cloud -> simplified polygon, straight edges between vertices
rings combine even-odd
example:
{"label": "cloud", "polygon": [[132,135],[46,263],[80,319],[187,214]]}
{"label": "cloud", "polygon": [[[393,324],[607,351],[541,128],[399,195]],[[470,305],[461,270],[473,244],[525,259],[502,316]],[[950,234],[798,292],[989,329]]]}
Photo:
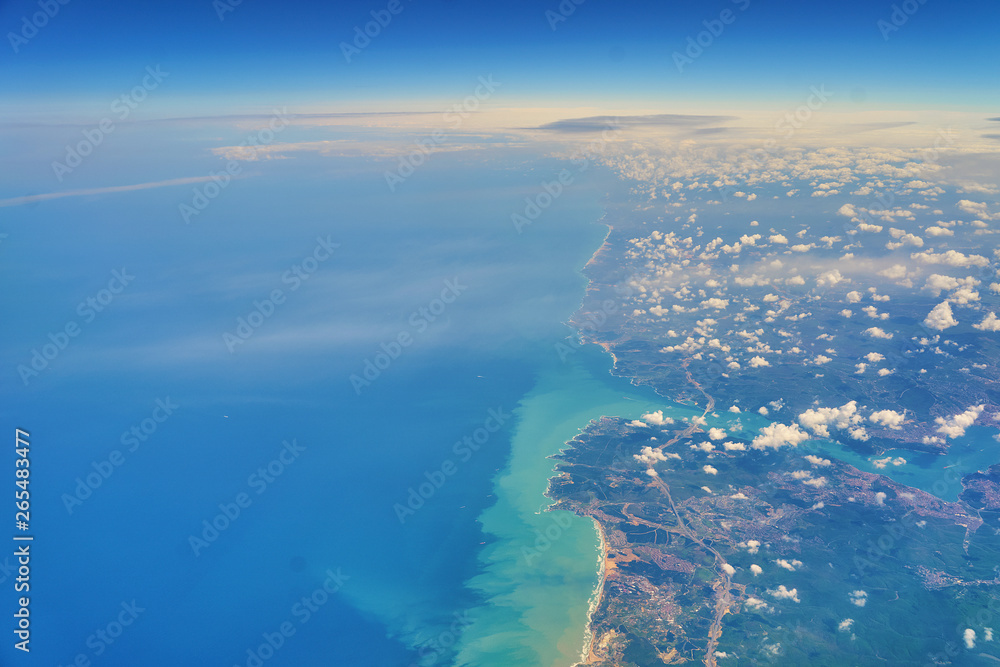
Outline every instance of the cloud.
{"label": "cloud", "polygon": [[808,462],[814,465],[821,466],[831,466],[832,462],[828,459],[821,458],[815,455],[809,454],[804,457]]}
{"label": "cloud", "polygon": [[940,264],[957,267],[986,266],[990,263],[987,258],[980,255],[966,255],[960,252],[953,250],[949,250],[944,253],[936,254],[932,251],[928,250],[920,253],[914,253],[910,255],[911,258],[926,264]]}
{"label": "cloud", "polygon": [[728,307],[729,301],[714,297],[703,301],[699,304],[703,307],[713,308],[718,310],[722,310]]}
{"label": "cloud", "polygon": [[854,622],[853,619],[848,618],[841,621],[838,625],[838,630],[842,632],[846,632],[846,631],[850,630]]}
{"label": "cloud", "polygon": [[751,358],[749,363],[750,367],[754,368],[770,366],[770,364],[767,360],[760,356],[755,356]]}
{"label": "cloud", "polygon": [[810,430],[816,435],[822,437],[829,437],[828,426],[832,425],[837,428],[844,429],[860,422],[862,418],[857,413],[857,406],[856,401],[851,401],[838,408],[827,408],[809,409],[798,416],[798,421],[801,425]]}
{"label": "cloud", "polygon": [[702,125],[711,125],[730,120],[737,120],[735,116],[690,115],[671,114],[659,114],[655,115],[623,116],[597,116],[573,119],[565,119],[545,124],[532,129],[572,133],[581,132],[598,132],[609,129],[619,128],[658,127],[668,126],[695,127]]}
{"label": "cloud", "polygon": [[817,279],[817,284],[820,286],[834,286],[840,283],[847,282],[847,283],[851,282],[850,279],[844,277],[838,270],[834,269],[820,274]]}
{"label": "cloud", "polygon": [[843,205],[838,209],[837,213],[840,215],[853,218],[857,216],[858,213],[856,208],[852,205],[848,203]]}
{"label": "cloud", "polygon": [[785,585],[779,585],[777,589],[773,590],[767,590],[768,594],[778,599],[789,599],[797,603],[800,602],[796,588],[791,589],[787,589]]}
{"label": "cloud", "polygon": [[999,192],[996,186],[966,181],[968,182],[962,182],[959,186],[958,191],[962,193],[996,194]]}
{"label": "cloud", "polygon": [[736,570],[733,566],[728,563],[723,563],[721,567],[729,576],[735,575]]}
{"label": "cloud", "polygon": [[888,242],[885,246],[887,249],[894,250],[906,245],[911,245],[917,247],[923,247],[924,243],[923,239],[910,233],[907,233],[903,230],[891,228],[891,233],[894,237],[898,238],[898,242]]}
{"label": "cloud", "polygon": [[726,430],[719,428],[711,428],[708,434],[710,439],[715,440],[720,440],[725,438],[729,434]]}
{"label": "cloud", "polygon": [[979,323],[972,326],[978,330],[995,332],[1000,330],[1000,319],[998,319],[995,312],[991,312]]}
{"label": "cloud", "polygon": [[960,210],[983,220],[989,220],[994,218],[994,215],[990,214],[987,208],[987,204],[963,199],[958,202],[957,205]]}
{"label": "cloud", "polygon": [[753,554],[751,555],[758,553],[759,549],[761,543],[756,540],[749,540],[745,543],[748,550],[748,553]]}
{"label": "cloud", "polygon": [[745,604],[749,609],[757,611],[767,608],[769,606],[766,602],[761,599],[757,598],[753,596],[749,596],[745,602]]}
{"label": "cloud", "polygon": [[747,446],[743,443],[739,442],[728,441],[723,444],[724,449],[728,451],[745,451]]}
{"label": "cloud", "polygon": [[199,176],[173,179],[121,186],[112,186],[95,188],[72,190],[60,192],[39,194],[5,199],[0,199],[0,207],[15,206],[59,198],[108,194],[134,191],[165,187],[196,184],[211,181],[213,176]]}
{"label": "cloud", "polygon": [[929,328],[935,329],[941,331],[959,324],[953,315],[949,301],[943,301],[932,309],[923,322],[923,324]]}
{"label": "cloud", "polygon": [[[927,290],[937,297],[944,291],[953,291],[964,292],[964,300],[961,295],[956,300],[963,303],[969,300],[969,295],[975,294],[971,289],[980,284],[979,280],[969,277],[959,279],[950,276],[938,274],[932,274],[926,281],[923,289]],[[978,295],[974,295],[976,296],[970,300],[978,300]]]}
{"label": "cloud", "polygon": [[657,411],[645,414],[643,414],[641,418],[649,424],[658,425],[670,425],[674,423],[673,419],[669,417],[665,417],[662,410],[657,410]]}
{"label": "cloud", "polygon": [[780,567],[793,572],[799,568],[804,564],[798,560],[794,560],[776,559],[776,564]]}
{"label": "cloud", "polygon": [[905,413],[899,413],[889,409],[874,412],[869,416],[869,420],[873,423],[895,430],[900,430],[905,420]]}
{"label": "cloud", "polygon": [[635,459],[645,464],[651,465],[657,462],[667,461],[667,457],[663,454],[661,450],[647,446],[642,449],[640,454],[632,455]]}
{"label": "cloud", "polygon": [[931,274],[925,282],[923,289],[931,292],[936,298],[944,291],[949,291],[957,288],[960,284],[957,278],[940,274]]}
{"label": "cloud", "polygon": [[975,648],[976,642],[976,632],[970,628],[966,628],[963,633],[963,638],[965,645],[967,649],[971,649]]}
{"label": "cloud", "polygon": [[703,472],[710,475],[718,475],[718,470],[714,467],[710,465],[704,465],[702,468]]}
{"label": "cloud", "polygon": [[936,430],[947,437],[955,438],[964,436],[967,428],[973,424],[980,415],[984,409],[986,405],[973,406],[964,412],[947,418],[937,417],[934,422],[939,426]]}
{"label": "cloud", "polygon": [[858,426],[857,428],[853,428],[849,431],[851,435],[855,440],[859,440],[863,442],[869,438],[868,431],[866,431],[864,426]]}
{"label": "cloud", "polygon": [[862,590],[856,590],[848,594],[851,603],[859,607],[863,607],[866,605],[868,596],[867,592]]}
{"label": "cloud", "polygon": [[771,243],[778,244],[788,244],[788,238],[781,234],[776,234],[768,237],[768,239]]}
{"label": "cloud", "polygon": [[900,264],[896,264],[888,268],[878,272],[878,275],[894,280],[899,280],[905,278],[907,274],[907,266]]}
{"label": "cloud", "polygon": [[751,564],[750,569],[754,576],[756,576],[762,573],[763,571],[761,567],[759,565],[755,564]]}
{"label": "cloud", "polygon": [[764,427],[759,431],[760,435],[756,436],[752,442],[752,449],[763,450],[769,448],[778,449],[784,446],[796,446],[801,442],[808,439],[808,434],[800,429],[797,424],[788,425],[776,423]]}
{"label": "cloud", "polygon": [[872,338],[884,339],[888,340],[893,338],[893,334],[885,332],[885,331],[878,327],[871,327],[862,332],[866,335]]}

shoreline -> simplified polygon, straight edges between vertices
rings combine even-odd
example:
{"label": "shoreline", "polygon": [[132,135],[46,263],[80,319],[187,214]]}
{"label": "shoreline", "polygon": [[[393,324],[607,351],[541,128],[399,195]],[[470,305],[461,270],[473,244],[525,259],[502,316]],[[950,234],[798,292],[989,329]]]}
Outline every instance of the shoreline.
{"label": "shoreline", "polygon": [[[599,538],[598,567],[597,571],[598,581],[590,600],[584,632],[584,640],[580,655],[580,660],[571,667],[583,667],[598,660],[593,654],[594,633],[593,628],[593,617],[603,600],[605,582],[607,575],[607,567],[608,549],[606,537],[600,524],[595,518],[590,517]],[[593,282],[586,273],[587,269],[596,262],[599,256],[608,245],[608,240],[615,229],[607,220],[607,208],[605,213],[597,223],[606,225],[607,231],[600,244],[580,271],[586,280],[586,288],[583,296],[569,323],[578,335],[582,335],[582,330],[572,324],[573,318],[583,307]],[[612,358],[612,365],[611,374],[617,365],[617,359],[607,343],[597,343]]]}
{"label": "shoreline", "polygon": [[584,645],[580,655],[581,661],[573,667],[582,667],[595,661],[596,657],[593,653],[594,634],[592,628],[594,615],[603,601],[604,589],[607,571],[607,556],[608,552],[606,538],[602,527],[597,520],[591,517],[600,542],[598,553],[598,584],[593,594],[589,605],[584,636]]}

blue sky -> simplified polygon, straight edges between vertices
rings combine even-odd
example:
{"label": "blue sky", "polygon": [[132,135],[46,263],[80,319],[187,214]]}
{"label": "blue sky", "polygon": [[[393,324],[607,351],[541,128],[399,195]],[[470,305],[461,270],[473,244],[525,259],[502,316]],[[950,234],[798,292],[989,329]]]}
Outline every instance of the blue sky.
{"label": "blue sky", "polygon": [[[552,30],[546,11],[559,12],[559,1],[489,3],[454,0],[400,1],[401,12],[348,64],[339,46],[388,1],[278,4],[244,0],[220,20],[211,0],[160,2],[70,1],[15,53],[9,33],[21,33],[22,18],[39,11],[37,1],[0,2],[0,26],[5,38],[0,51],[0,110],[9,118],[39,111],[59,117],[101,106],[139,82],[145,66],[158,64],[172,75],[163,95],[140,111],[151,117],[261,111],[281,103],[304,109],[434,107],[465,92],[477,76],[492,73],[505,84],[506,103],[547,105],[728,106],[762,104],[781,98],[797,99],[808,86],[822,84],[853,91],[853,102],[875,108],[960,108],[996,110],[1000,45],[995,36],[1000,4],[983,1],[912,0],[913,14],[884,40],[877,21],[891,19],[894,3],[866,0],[831,3],[751,0],[700,2],[632,2],[627,5],[591,0],[572,6],[576,9]],[[696,59],[679,72],[672,56],[728,8],[734,17]]]}

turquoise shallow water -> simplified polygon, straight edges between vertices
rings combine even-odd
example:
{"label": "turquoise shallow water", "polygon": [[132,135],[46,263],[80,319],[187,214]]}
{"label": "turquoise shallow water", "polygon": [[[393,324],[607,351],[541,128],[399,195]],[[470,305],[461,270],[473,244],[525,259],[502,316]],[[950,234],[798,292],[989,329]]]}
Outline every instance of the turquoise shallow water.
{"label": "turquoise shallow water", "polygon": [[550,667],[571,665],[580,656],[589,603],[598,582],[599,540],[592,522],[567,512],[543,512],[549,501],[543,495],[555,461],[550,459],[590,421],[606,414],[637,418],[645,412],[660,409],[675,418],[701,413],[668,404],[649,389],[637,388],[609,374],[611,358],[594,345],[571,355],[566,364],[548,368],[517,408],[518,423],[512,439],[510,463],[496,479],[497,502],[480,516],[484,531],[494,539],[480,554],[484,572],[469,581],[469,586],[487,596],[489,604],[471,611],[473,622],[463,635],[458,664],[492,666],[516,664]]}

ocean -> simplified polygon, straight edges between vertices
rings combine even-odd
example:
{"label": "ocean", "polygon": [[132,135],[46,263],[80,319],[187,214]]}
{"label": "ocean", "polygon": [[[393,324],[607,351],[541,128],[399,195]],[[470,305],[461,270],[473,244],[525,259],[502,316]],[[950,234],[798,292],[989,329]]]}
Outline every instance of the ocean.
{"label": "ocean", "polygon": [[[565,323],[579,304],[587,282],[579,272],[606,235],[600,200],[608,174],[584,172],[520,234],[509,219],[565,165],[516,148],[438,154],[393,193],[385,188],[385,162],[321,156],[253,163],[187,225],[177,211],[192,195],[190,185],[62,199],[9,209],[14,233],[4,242],[5,311],[17,315],[2,351],[4,423],[30,431],[32,444],[34,660],[60,666],[88,659],[93,665],[373,665],[500,664],[515,651],[522,665],[570,665],[582,647],[588,600],[597,582],[597,536],[587,520],[562,517],[559,539],[526,568],[520,548],[555,516],[540,513],[552,455],[589,420],[607,412],[637,415],[658,400],[609,374],[610,359],[599,350],[581,350],[561,360],[554,347],[574,336]],[[92,185],[100,168],[114,185],[152,179],[125,149],[109,153],[73,186]],[[191,176],[208,170],[210,158],[190,158],[166,137],[145,139],[164,148],[155,177]],[[38,373],[23,380],[18,370],[72,321],[81,329]],[[19,664],[9,642],[0,647],[0,663]]]}

